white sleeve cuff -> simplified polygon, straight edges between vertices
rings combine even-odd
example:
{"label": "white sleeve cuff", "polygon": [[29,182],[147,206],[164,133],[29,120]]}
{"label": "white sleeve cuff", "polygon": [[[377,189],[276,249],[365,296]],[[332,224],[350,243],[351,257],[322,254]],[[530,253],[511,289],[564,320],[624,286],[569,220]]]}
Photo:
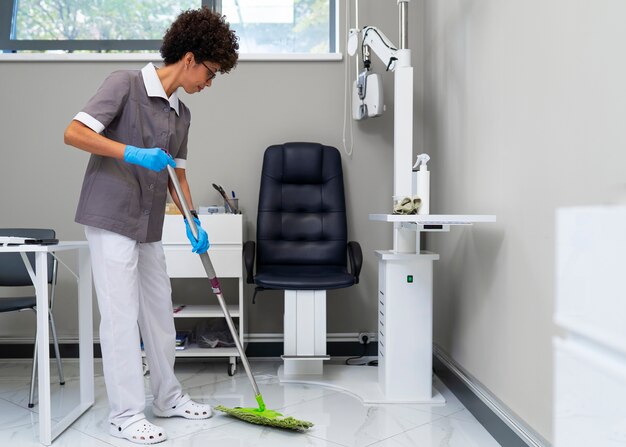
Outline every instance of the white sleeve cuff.
{"label": "white sleeve cuff", "polygon": [[174,160],[176,164],[176,168],[185,169],[186,169],[186,159],[176,158]]}
{"label": "white sleeve cuff", "polygon": [[90,128],[94,131],[99,134],[105,129],[104,125],[90,115],[84,112],[79,112],[73,119],[78,121],[82,123],[86,126]]}

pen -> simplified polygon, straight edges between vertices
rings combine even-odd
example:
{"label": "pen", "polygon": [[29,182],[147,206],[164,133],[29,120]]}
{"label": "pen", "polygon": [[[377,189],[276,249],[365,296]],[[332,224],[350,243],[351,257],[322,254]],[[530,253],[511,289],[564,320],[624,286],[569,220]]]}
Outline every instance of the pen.
{"label": "pen", "polygon": [[235,192],[233,191],[231,191],[232,197],[235,198],[236,196],[235,197]]}
{"label": "pen", "polygon": [[176,307],[173,312],[176,313],[180,312],[182,310],[187,306],[185,305],[181,305],[177,307]]}

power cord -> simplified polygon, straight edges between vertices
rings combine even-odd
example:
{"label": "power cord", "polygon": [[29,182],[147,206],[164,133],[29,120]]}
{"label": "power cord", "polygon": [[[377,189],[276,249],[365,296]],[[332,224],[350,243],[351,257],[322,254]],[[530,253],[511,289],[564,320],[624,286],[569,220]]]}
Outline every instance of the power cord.
{"label": "power cord", "polygon": [[[353,153],[354,142],[353,127],[353,122],[351,114],[351,109],[348,108],[348,100],[351,104],[351,93],[350,88],[352,84],[350,78],[350,73],[349,69],[350,61],[349,61],[346,48],[345,74],[344,75],[345,79],[344,92],[344,104],[342,142],[344,151],[348,157],[351,157]],[[345,24],[346,34],[349,27],[350,9],[348,0],[346,4],[346,17]],[[350,144],[349,149],[347,143],[347,134],[346,132],[348,124],[348,116],[350,116],[349,132],[350,134]],[[358,6],[356,6],[356,13],[357,17],[356,20],[358,24]],[[357,73],[358,71],[358,59],[357,61]]]}
{"label": "power cord", "polygon": [[363,353],[359,356],[351,357],[347,359],[346,358],[345,364],[351,366],[378,366],[378,360],[374,360],[364,363],[350,363],[350,361],[359,359],[364,358],[367,352],[367,344],[369,339],[367,335],[363,335]]}
{"label": "power cord", "polygon": [[368,337],[364,335],[363,340],[364,341],[363,348],[363,353],[359,356],[347,358],[345,362],[346,365],[357,366],[362,366],[366,365],[366,363],[362,363],[354,364],[350,363],[351,360],[361,359],[365,356],[367,349],[367,345]]}

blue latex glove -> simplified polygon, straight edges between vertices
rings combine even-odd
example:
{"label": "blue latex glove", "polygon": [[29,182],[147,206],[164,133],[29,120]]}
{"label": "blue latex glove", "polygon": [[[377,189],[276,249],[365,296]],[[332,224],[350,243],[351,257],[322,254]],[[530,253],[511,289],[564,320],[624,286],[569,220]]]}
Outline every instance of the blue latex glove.
{"label": "blue latex glove", "polygon": [[170,155],[160,148],[140,148],[128,145],[127,144],[124,154],[124,159],[126,162],[138,165],[157,172],[162,171],[168,165],[175,167],[176,164]]}
{"label": "blue latex glove", "polygon": [[208,249],[210,245],[207,234],[205,230],[201,228],[201,224],[199,219],[194,217],[194,221],[196,225],[198,232],[198,237],[197,241],[193,235],[187,219],[184,220],[186,226],[186,230],[187,236],[193,248],[192,252],[199,254],[205,253]]}

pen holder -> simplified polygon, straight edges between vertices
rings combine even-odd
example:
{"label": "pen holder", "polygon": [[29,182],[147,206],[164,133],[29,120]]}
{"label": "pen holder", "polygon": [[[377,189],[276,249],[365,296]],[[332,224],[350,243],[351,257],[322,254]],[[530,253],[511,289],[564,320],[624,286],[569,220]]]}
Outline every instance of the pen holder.
{"label": "pen holder", "polygon": [[[239,209],[238,198],[229,198],[229,201],[224,200],[224,206],[227,212],[227,213],[236,214]],[[230,202],[235,209],[234,210],[230,209],[230,206],[228,202]]]}

